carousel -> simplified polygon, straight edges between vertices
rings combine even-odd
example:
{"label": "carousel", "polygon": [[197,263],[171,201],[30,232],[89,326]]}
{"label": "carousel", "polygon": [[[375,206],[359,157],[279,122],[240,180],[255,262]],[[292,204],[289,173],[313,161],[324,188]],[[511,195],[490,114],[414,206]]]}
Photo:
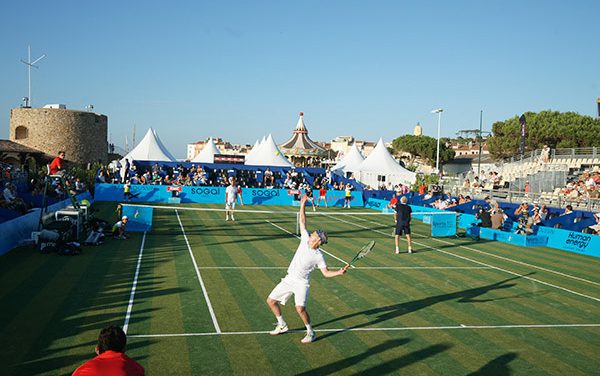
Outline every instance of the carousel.
{"label": "carousel", "polygon": [[302,167],[320,167],[323,159],[327,157],[327,150],[310,139],[308,135],[308,131],[303,120],[303,113],[300,111],[299,119],[297,124],[290,139],[279,146],[281,151],[295,166]]}

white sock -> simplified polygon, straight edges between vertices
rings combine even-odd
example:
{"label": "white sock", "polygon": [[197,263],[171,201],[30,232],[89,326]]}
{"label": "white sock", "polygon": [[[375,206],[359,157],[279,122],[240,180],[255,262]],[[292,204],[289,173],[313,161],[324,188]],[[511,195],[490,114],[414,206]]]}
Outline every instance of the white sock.
{"label": "white sock", "polygon": [[306,324],[306,328],[308,333],[314,332],[313,331],[311,324]]}
{"label": "white sock", "polygon": [[398,252],[399,251],[399,247],[395,247],[395,251]]}
{"label": "white sock", "polygon": [[286,324],[282,316],[276,316],[276,317],[278,324],[283,326],[286,325]]}

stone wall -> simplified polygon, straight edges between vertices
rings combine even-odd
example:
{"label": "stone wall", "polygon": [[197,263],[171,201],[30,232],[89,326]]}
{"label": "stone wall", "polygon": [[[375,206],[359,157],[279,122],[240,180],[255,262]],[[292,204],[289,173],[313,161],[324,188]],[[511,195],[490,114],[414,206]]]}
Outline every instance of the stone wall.
{"label": "stone wall", "polygon": [[39,150],[55,157],[60,149],[66,151],[66,160],[78,163],[94,162],[100,160],[107,163],[108,143],[107,139],[108,121],[107,116],[89,112],[61,109],[31,108],[13,108],[10,114],[10,140]]}

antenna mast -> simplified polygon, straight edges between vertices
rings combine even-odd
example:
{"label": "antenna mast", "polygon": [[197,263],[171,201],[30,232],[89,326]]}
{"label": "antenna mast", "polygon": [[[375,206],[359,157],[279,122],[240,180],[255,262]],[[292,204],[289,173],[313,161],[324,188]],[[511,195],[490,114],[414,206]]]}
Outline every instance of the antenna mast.
{"label": "antenna mast", "polygon": [[28,96],[24,98],[25,106],[25,107],[29,108],[32,106],[31,85],[31,67],[38,69],[38,66],[34,65],[35,64],[47,56],[46,55],[45,53],[32,62],[31,59],[31,49],[29,45],[28,48],[28,60],[26,61],[22,60],[20,61],[28,66]]}

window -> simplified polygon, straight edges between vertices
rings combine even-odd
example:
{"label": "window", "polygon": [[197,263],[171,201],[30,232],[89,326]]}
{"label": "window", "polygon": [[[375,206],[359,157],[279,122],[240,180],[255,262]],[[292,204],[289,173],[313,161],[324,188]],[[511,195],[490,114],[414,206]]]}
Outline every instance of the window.
{"label": "window", "polygon": [[24,139],[28,138],[28,128],[24,126],[17,126],[15,130],[15,139],[17,140]]}

